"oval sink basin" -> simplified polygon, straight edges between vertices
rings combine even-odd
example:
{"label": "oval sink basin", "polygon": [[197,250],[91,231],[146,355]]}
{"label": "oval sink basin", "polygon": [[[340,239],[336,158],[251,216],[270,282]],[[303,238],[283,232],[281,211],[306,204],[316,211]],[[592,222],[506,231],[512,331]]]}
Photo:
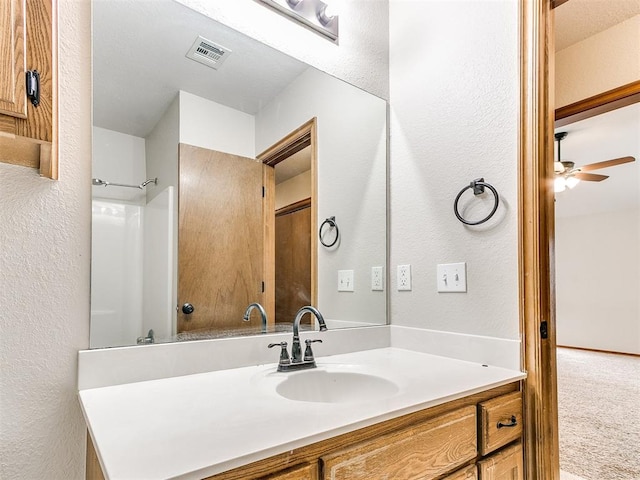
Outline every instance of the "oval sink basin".
{"label": "oval sink basin", "polygon": [[307,402],[340,403],[377,400],[395,395],[400,390],[396,384],[382,377],[361,373],[338,371],[308,370],[301,372],[293,373],[276,387],[276,392],[283,397],[292,400]]}

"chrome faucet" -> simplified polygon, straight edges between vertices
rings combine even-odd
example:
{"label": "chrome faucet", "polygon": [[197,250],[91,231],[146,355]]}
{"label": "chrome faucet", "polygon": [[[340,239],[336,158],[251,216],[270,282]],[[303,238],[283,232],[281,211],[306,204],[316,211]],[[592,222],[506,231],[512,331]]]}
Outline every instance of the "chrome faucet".
{"label": "chrome faucet", "polygon": [[139,345],[150,344],[154,344],[155,342],[155,337],[153,329],[149,329],[147,336],[142,336],[137,338],[137,344]]}
{"label": "chrome faucet", "polygon": [[290,359],[287,350],[287,342],[282,342],[269,344],[268,349],[279,345],[281,348],[280,360],[278,366],[278,371],[293,371],[317,367],[315,361],[311,347],[311,343],[322,342],[322,340],[305,340],[306,348],[303,356],[300,342],[299,331],[300,321],[305,314],[309,313],[315,316],[319,324],[319,331],[326,331],[327,329],[325,321],[321,313],[315,308],[311,306],[303,306],[297,313],[293,325],[293,339]]}
{"label": "chrome faucet", "polygon": [[243,317],[243,321],[247,322],[250,320],[250,316],[251,312],[254,308],[259,310],[261,316],[262,322],[262,333],[267,333],[267,315],[265,310],[261,304],[257,303],[251,303],[247,308]]}

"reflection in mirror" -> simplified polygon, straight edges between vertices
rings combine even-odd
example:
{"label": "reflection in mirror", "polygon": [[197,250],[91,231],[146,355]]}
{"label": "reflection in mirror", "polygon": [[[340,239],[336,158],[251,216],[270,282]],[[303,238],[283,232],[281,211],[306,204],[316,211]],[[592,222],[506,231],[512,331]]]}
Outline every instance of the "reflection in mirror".
{"label": "reflection in mirror", "polygon": [[[91,348],[289,331],[296,312],[302,305],[317,305],[331,329],[386,324],[386,292],[371,289],[371,270],[386,265],[386,102],[281,53],[170,0],[143,1],[93,1],[93,178],[133,187],[93,184],[93,201]],[[318,243],[318,220],[335,216],[340,224],[340,241],[330,249]],[[353,291],[338,291],[338,270],[353,270]],[[265,307],[266,325],[257,307],[244,322],[245,309],[254,302]],[[200,53],[197,62],[186,56],[190,50]],[[140,188],[147,179],[158,179]]]}

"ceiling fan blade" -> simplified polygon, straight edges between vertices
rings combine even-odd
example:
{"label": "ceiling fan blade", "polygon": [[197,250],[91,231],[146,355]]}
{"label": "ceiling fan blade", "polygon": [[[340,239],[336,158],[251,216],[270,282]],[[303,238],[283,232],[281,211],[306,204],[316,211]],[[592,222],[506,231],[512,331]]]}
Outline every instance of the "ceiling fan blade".
{"label": "ceiling fan blade", "polygon": [[577,179],[584,181],[590,181],[599,182],[609,178],[609,176],[597,174],[585,173],[577,172],[571,175],[571,176]]}
{"label": "ceiling fan blade", "polygon": [[623,157],[605,161],[584,165],[579,167],[580,171],[583,172],[595,170],[610,167],[635,161],[635,158],[631,156]]}

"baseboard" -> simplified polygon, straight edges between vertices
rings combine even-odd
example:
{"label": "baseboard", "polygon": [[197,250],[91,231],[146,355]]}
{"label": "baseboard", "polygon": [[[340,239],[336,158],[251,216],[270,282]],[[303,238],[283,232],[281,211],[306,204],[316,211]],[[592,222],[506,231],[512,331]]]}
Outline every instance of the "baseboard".
{"label": "baseboard", "polygon": [[557,345],[557,348],[562,348],[587,351],[601,353],[629,356],[638,358],[640,355],[639,353],[623,352],[607,350],[591,348],[586,347],[582,347],[563,345]]}

